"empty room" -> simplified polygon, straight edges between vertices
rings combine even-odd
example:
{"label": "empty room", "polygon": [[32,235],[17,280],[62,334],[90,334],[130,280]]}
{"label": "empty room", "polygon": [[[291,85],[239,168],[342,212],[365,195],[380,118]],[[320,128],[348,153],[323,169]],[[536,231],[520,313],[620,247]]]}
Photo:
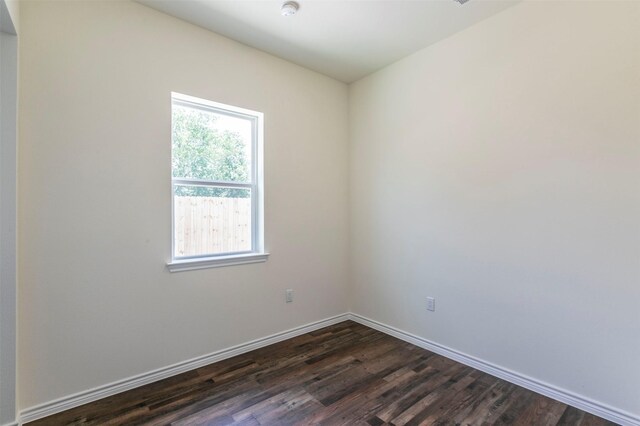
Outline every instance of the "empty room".
{"label": "empty room", "polygon": [[32,425],[640,425],[640,0],[0,0],[0,426]]}

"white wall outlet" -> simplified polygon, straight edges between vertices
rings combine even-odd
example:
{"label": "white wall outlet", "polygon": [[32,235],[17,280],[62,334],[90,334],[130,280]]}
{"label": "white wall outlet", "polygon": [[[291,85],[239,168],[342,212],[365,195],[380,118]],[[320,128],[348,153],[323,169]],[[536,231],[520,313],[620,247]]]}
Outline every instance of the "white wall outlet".
{"label": "white wall outlet", "polygon": [[431,311],[435,311],[435,298],[431,297],[427,297],[427,310]]}
{"label": "white wall outlet", "polygon": [[293,291],[292,289],[289,289],[285,290],[285,297],[286,303],[290,303],[293,302]]}

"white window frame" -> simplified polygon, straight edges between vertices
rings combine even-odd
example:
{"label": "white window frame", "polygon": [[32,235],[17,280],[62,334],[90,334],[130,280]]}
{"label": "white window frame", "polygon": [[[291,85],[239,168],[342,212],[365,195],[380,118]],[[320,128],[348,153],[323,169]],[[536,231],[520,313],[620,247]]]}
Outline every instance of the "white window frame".
{"label": "white window frame", "polygon": [[[208,112],[250,120],[252,124],[251,159],[251,183],[242,183],[196,179],[174,178],[172,169],[171,178],[171,261],[167,263],[169,271],[173,272],[261,262],[265,262],[268,258],[268,254],[264,249],[264,213],[263,176],[263,113],[207,100],[174,92],[171,92],[171,102],[172,118],[174,105],[178,105],[201,110]],[[192,185],[209,187],[250,189],[251,193],[251,212],[252,216],[251,243],[251,251],[178,257],[175,256],[175,222],[174,189],[175,185]]]}

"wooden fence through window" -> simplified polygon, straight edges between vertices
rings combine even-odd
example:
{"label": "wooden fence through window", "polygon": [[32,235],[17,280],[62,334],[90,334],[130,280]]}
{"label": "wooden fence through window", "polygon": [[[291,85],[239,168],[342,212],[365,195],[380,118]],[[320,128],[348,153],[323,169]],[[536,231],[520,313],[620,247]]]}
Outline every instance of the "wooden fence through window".
{"label": "wooden fence through window", "polygon": [[251,250],[251,198],[230,198],[186,196],[176,196],[174,200],[175,242],[175,253],[176,257],[218,253],[247,251]]}

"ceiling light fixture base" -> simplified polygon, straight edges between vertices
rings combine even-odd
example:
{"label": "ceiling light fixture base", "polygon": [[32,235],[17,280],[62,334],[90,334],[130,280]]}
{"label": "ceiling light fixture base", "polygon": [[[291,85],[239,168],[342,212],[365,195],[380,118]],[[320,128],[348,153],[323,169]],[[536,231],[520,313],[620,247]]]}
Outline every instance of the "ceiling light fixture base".
{"label": "ceiling light fixture base", "polygon": [[283,3],[281,7],[281,15],[286,17],[288,16],[292,16],[296,14],[299,8],[299,4],[297,2],[293,1],[288,1],[284,3]]}

